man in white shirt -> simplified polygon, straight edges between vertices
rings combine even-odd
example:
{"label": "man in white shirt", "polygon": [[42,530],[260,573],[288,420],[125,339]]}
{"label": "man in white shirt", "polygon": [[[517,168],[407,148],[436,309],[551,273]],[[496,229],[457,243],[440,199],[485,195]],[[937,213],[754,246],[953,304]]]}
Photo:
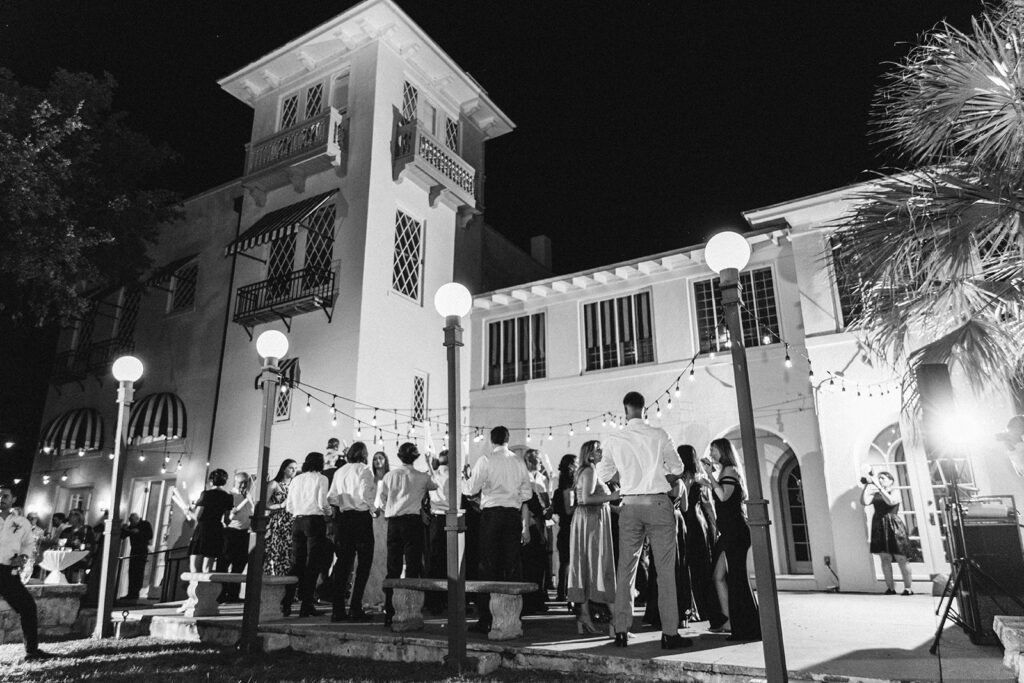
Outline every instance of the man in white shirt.
{"label": "man in white shirt", "polygon": [[0,595],[20,617],[25,647],[25,660],[34,660],[46,658],[52,656],[38,648],[38,638],[37,608],[34,599],[21,582],[21,568],[35,548],[35,541],[29,521],[12,510],[13,495],[10,489],[0,488]]}
{"label": "man in white shirt", "polygon": [[602,443],[604,455],[595,470],[602,481],[609,481],[618,473],[622,500],[619,516],[619,558],[617,570],[616,598],[612,620],[616,647],[627,647],[627,634],[632,624],[634,600],[633,587],[645,537],[649,539],[657,572],[659,609],[662,625],[661,649],[677,649],[691,645],[692,641],[678,634],[679,618],[675,577],[677,549],[676,525],[673,502],[668,495],[673,483],[682,475],[683,467],[670,436],[664,429],[645,425],[642,419],[645,401],[639,392],[628,392],[623,400],[627,424],[624,430],[611,433]]}
{"label": "man in white shirt", "polygon": [[[348,463],[337,471],[328,494],[328,502],[339,511],[332,523],[337,560],[333,578],[333,607],[331,621],[338,622],[347,619],[355,621],[369,621],[369,616],[363,611],[362,602],[366,584],[370,574],[374,550],[373,520],[372,511],[377,490],[372,471],[367,465],[367,448],[363,442],[356,442],[348,450],[346,458]],[[346,592],[355,565],[356,569],[349,610],[346,614],[345,602]]]}
{"label": "man in white shirt", "polygon": [[[525,504],[533,495],[532,483],[523,460],[507,448],[510,432],[503,426],[492,428],[490,436],[493,451],[477,460],[464,487],[464,493],[469,496],[481,493],[481,518],[479,536],[480,580],[505,581],[521,581],[521,545],[530,541],[529,514]],[[481,618],[471,629],[485,634],[490,628],[489,595],[478,594],[477,608]]]}
{"label": "man in white shirt", "polygon": [[[301,603],[299,617],[319,616],[320,612],[314,608],[314,591],[317,577],[325,564],[329,562],[328,545],[326,535],[326,518],[332,514],[327,499],[328,485],[327,478],[323,475],[324,459],[322,453],[312,452],[306,456],[301,473],[292,479],[285,503],[285,509],[294,516],[293,529],[293,549],[294,559],[293,574],[299,578],[298,590]],[[291,599],[288,593],[286,600]]]}
{"label": "man in white shirt", "polygon": [[[447,559],[446,516],[449,510],[449,494],[448,490],[449,474],[449,453],[447,449],[441,451],[430,464],[434,472],[433,479],[438,488],[429,492],[430,522],[427,531],[427,562],[426,575],[430,578],[443,579],[447,577]],[[431,591],[426,594],[424,603],[429,613],[437,615],[444,611],[447,604],[447,593],[443,591]]]}

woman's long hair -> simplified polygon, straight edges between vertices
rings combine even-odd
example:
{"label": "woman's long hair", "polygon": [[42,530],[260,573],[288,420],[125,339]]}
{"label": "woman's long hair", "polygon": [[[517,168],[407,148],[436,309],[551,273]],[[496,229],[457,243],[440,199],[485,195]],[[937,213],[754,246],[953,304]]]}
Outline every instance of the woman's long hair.
{"label": "woman's long hair", "polygon": [[290,466],[297,462],[293,459],[285,459],[282,463],[277,473],[272,480],[278,483],[282,483],[285,479],[286,473]]}
{"label": "woman's long hair", "polygon": [[[372,464],[372,469],[375,479],[379,481],[385,475],[389,472],[390,468],[389,461],[385,452],[383,451],[378,451],[374,453]],[[378,468],[378,456],[382,456],[382,466]]]}
{"label": "woman's long hair", "polygon": [[692,445],[684,444],[677,447],[677,452],[680,457],[682,462],[684,475],[690,475],[691,478],[696,475],[698,468],[698,457],[695,449]]}
{"label": "woman's long hair", "polygon": [[592,465],[590,459],[593,454],[600,446],[600,440],[588,440],[581,446],[577,468],[577,477],[586,468]]}
{"label": "woman's long hair", "polygon": [[557,488],[561,490],[571,489],[574,485],[575,481],[575,469],[572,464],[578,457],[574,454],[570,453],[564,455],[561,459],[558,466],[559,476]]}
{"label": "woman's long hair", "polygon": [[730,466],[738,469],[738,459],[734,448],[731,442],[725,438],[719,438],[712,441],[710,445],[711,448],[717,448],[720,454],[721,458],[719,462],[722,468]]}

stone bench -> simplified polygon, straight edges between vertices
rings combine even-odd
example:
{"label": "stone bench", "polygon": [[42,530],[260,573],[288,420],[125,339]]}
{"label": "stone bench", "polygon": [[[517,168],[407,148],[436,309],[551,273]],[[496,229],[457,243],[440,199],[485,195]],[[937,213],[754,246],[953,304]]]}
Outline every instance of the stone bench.
{"label": "stone bench", "polygon": [[1013,671],[1019,681],[1024,681],[1024,616],[994,616],[993,629],[1000,641],[1004,649],[1003,664]]}
{"label": "stone bench", "polygon": [[[492,622],[488,638],[492,640],[507,640],[521,637],[523,633],[521,618],[523,595],[538,591],[538,584],[524,582],[480,581],[465,581],[465,593],[488,593]],[[385,579],[383,587],[393,589],[392,601],[395,611],[392,621],[392,630],[398,632],[418,630],[423,626],[422,608],[426,591],[447,591],[448,579],[412,578],[408,579]]]}
{"label": "stone bench", "polygon": [[[29,584],[25,587],[34,599],[37,607],[38,629],[39,636],[66,636],[70,634],[79,614],[81,599],[87,588],[84,584]],[[0,598],[0,644],[22,642],[23,638],[19,616],[4,600]]]}
{"label": "stone bench", "polygon": [[[239,573],[200,573],[186,572],[181,575],[182,580],[188,582],[188,607],[184,613],[188,617],[220,616],[220,611],[217,599],[221,592],[223,583],[245,584],[246,575]],[[297,583],[299,578],[292,576],[281,576],[263,575],[259,618],[260,622],[281,617],[281,604],[284,598],[286,586]]]}

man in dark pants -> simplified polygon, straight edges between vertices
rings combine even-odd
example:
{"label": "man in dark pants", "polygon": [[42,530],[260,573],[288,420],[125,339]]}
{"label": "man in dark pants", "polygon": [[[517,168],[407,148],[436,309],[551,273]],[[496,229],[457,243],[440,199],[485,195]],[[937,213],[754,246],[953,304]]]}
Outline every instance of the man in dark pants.
{"label": "man in dark pants", "polygon": [[[532,496],[531,480],[523,460],[507,448],[509,433],[506,427],[499,426],[490,431],[492,451],[479,459],[473,467],[464,487],[464,494],[471,496],[481,493],[481,514],[479,542],[480,580],[513,581],[521,579],[520,546],[530,541],[529,516],[525,504]],[[481,619],[470,629],[486,634],[492,626],[488,594],[479,594],[477,600],[477,609]]]}
{"label": "man in dark pants", "polygon": [[25,660],[36,660],[52,656],[38,648],[38,638],[37,608],[33,598],[21,582],[21,569],[30,554],[35,552],[35,542],[29,521],[12,511],[13,495],[9,489],[3,488],[0,492],[0,595],[20,617],[25,647]]}
{"label": "man in dark pants", "polygon": [[149,522],[145,521],[136,513],[130,513],[128,523],[121,528],[121,536],[129,538],[130,556],[128,567],[128,585],[125,599],[138,601],[144,581],[145,566],[147,562],[149,545],[153,537],[153,529]]}
{"label": "man in dark pants", "polygon": [[[337,557],[334,573],[332,622],[338,622],[347,618],[356,621],[370,620],[362,606],[364,591],[370,573],[374,551],[374,542],[372,510],[374,506],[376,487],[372,470],[367,465],[367,449],[364,443],[357,442],[349,448],[346,458],[349,464],[338,470],[328,494],[328,501],[337,511],[332,521],[335,550]],[[345,607],[347,589],[353,570],[355,566],[355,577],[348,614]]]}
{"label": "man in dark pants", "polygon": [[326,477],[322,474],[324,464],[323,453],[311,452],[306,456],[301,473],[292,479],[285,505],[286,510],[294,516],[293,529],[293,549],[294,557],[293,574],[299,578],[298,590],[301,603],[299,617],[319,616],[320,612],[315,609],[314,591],[316,580],[327,557],[326,518],[331,515],[331,509],[327,501],[328,486]]}
{"label": "man in dark pants", "polygon": [[[333,603],[335,598],[333,586],[336,581],[331,572],[331,551],[333,547],[333,556],[337,558],[337,539],[336,535],[339,511],[336,506],[332,504],[332,523],[328,526],[329,556],[318,577],[318,585],[316,589],[316,596],[317,602]],[[340,443],[337,438],[329,438],[327,445],[327,449],[324,455],[325,468],[322,472],[328,481],[329,491],[335,476],[345,464],[345,456],[343,452],[339,451]]]}

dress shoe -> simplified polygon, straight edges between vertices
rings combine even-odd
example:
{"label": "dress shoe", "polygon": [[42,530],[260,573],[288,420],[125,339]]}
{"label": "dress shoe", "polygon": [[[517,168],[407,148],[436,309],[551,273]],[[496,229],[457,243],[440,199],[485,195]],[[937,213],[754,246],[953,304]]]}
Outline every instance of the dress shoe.
{"label": "dress shoe", "polygon": [[300,607],[299,616],[302,617],[315,617],[320,616],[323,614],[318,610],[311,604],[307,604]]}
{"label": "dress shoe", "polygon": [[614,637],[614,647],[625,648],[628,646],[628,632],[615,632]]}
{"label": "dress shoe", "polygon": [[692,646],[693,642],[692,639],[687,638],[678,634],[672,635],[661,634],[661,649],[666,650],[680,649]]}
{"label": "dress shoe", "polygon": [[37,648],[37,649],[27,652],[24,657],[24,661],[39,661],[53,658],[55,655]]}

